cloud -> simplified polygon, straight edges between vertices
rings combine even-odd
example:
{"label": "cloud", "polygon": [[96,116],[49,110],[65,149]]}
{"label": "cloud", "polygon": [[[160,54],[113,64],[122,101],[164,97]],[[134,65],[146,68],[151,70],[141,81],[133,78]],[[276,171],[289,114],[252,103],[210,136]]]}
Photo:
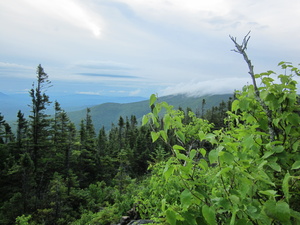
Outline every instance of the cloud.
{"label": "cloud", "polygon": [[72,65],[71,66],[71,67],[78,68],[84,68],[102,70],[132,70],[137,69],[132,65],[128,64],[119,62],[111,61],[99,61],[91,60],[87,60],[85,61],[77,62]]}
{"label": "cloud", "polygon": [[158,92],[169,93],[184,92],[209,93],[222,90],[230,91],[246,83],[241,80],[231,78],[246,74],[248,70],[241,56],[230,51],[234,46],[227,35],[234,35],[240,42],[247,31],[252,30],[248,53],[255,67],[255,71],[259,72],[274,68],[278,62],[284,60],[299,63],[299,52],[300,26],[300,14],[298,13],[300,6],[300,0],[290,0],[288,4],[281,0],[263,0],[259,1],[247,0],[214,0],[210,1],[188,0],[84,0],[15,0],[13,1],[0,1],[0,26],[2,30],[0,46],[0,58],[10,63],[0,63],[0,76],[7,78],[1,80],[1,90],[9,87],[14,88],[17,82],[22,82],[22,89],[25,81],[35,81],[35,66],[40,62],[55,86],[60,86],[61,90],[90,92],[97,93],[102,87],[115,90],[126,90],[123,95],[135,94],[146,95]]}
{"label": "cloud", "polygon": [[137,78],[139,77],[133,76],[123,75],[107,74],[90,73],[89,73],[78,73],[79,75],[86,76],[99,77],[114,78]]}
{"label": "cloud", "polygon": [[201,82],[192,82],[182,83],[172,86],[166,88],[160,91],[159,94],[163,96],[167,95],[186,94],[190,96],[199,96],[215,94],[230,94],[234,92],[235,90],[239,90],[245,85],[251,81],[249,78],[227,78],[223,79],[214,79]]}
{"label": "cloud", "polygon": [[[300,15],[298,10],[294,10],[300,8],[300,1],[296,0],[292,0],[287,3],[281,0],[264,0],[260,1],[244,0],[214,0],[210,1],[188,0],[153,0],[149,1],[131,0],[119,0],[129,6],[140,17],[150,21],[156,21],[165,24],[172,25],[197,32],[209,33],[213,35],[227,34],[235,32],[244,33],[250,30],[255,31],[260,31],[261,37],[281,41],[283,37],[290,38],[291,30],[300,30],[300,24],[296,22],[300,20]],[[295,33],[293,39],[295,40],[300,37],[300,34]],[[266,37],[267,34],[275,35]]]}
{"label": "cloud", "polygon": [[0,62],[0,75],[2,76],[13,77],[32,78],[33,78],[32,74],[34,74],[36,69],[36,68],[31,67],[20,64],[4,62]]}
{"label": "cloud", "polygon": [[129,96],[136,96],[142,92],[140,91],[142,90],[139,89],[129,92]]}
{"label": "cloud", "polygon": [[102,33],[103,22],[99,15],[96,14],[91,8],[86,7],[81,1],[73,0],[66,0],[62,1],[58,0],[50,0],[52,1],[44,0],[38,0],[40,1],[32,0],[25,0],[27,4],[36,9],[36,11],[43,14],[43,16],[46,16],[52,19],[56,19],[59,18],[63,21],[70,24],[75,27],[77,27],[88,30],[96,37],[100,37]]}
{"label": "cloud", "polygon": [[102,92],[86,92],[80,91],[75,93],[77,94],[90,95],[101,95],[104,93]]}
{"label": "cloud", "polygon": [[27,66],[19,64],[13,63],[4,62],[0,62],[0,69],[17,69],[26,70],[30,69],[30,70],[34,68]]}

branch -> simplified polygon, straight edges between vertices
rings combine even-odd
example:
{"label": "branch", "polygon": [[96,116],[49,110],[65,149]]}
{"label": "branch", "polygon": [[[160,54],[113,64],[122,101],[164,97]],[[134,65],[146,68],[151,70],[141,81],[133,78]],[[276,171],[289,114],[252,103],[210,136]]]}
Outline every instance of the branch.
{"label": "branch", "polygon": [[243,57],[247,64],[249,69],[249,73],[252,79],[253,84],[257,101],[261,104],[267,116],[268,120],[268,126],[269,130],[270,140],[272,143],[275,139],[275,131],[273,127],[272,118],[272,112],[262,99],[260,97],[260,93],[258,88],[256,82],[253,66],[251,61],[248,57],[247,53],[246,53],[248,42],[250,38],[249,33],[250,35],[250,31],[249,31],[246,36],[245,36],[241,45],[237,43],[237,42],[236,38],[229,35],[230,39],[232,40],[235,45],[236,49],[231,50],[233,51],[243,55]]}
{"label": "branch", "polygon": [[244,37],[243,42],[241,45],[238,44],[235,38],[229,35],[230,39],[234,42],[236,49],[231,50],[233,51],[243,55],[244,59],[246,62],[248,66],[249,70],[249,72],[248,72],[250,75],[251,76],[255,91],[257,96],[259,96],[259,91],[256,83],[254,71],[254,67],[251,62],[251,61],[248,57],[245,51],[247,48],[248,42],[250,38],[249,33],[250,35],[250,30],[247,35]]}

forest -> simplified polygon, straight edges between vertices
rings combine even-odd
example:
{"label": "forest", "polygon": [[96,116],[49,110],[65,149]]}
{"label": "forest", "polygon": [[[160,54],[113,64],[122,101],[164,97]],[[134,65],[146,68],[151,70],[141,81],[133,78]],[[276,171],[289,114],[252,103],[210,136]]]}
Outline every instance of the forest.
{"label": "forest", "polygon": [[[235,51],[243,56],[248,66],[253,83],[244,86],[242,90],[234,92],[234,97],[209,110],[196,113],[189,109],[177,109],[165,102],[157,102],[157,95],[151,95],[149,102],[149,113],[144,116],[140,125],[134,114],[129,118],[120,117],[118,122],[108,132],[103,128],[96,132],[88,107],[78,130],[58,102],[51,103],[46,91],[52,86],[49,77],[40,64],[37,68],[37,79],[29,93],[31,114],[27,119],[21,111],[17,112],[17,129],[15,133],[5,119],[5,115],[0,115],[0,187],[1,191],[0,206],[0,224],[128,224],[120,221],[122,216],[133,220],[144,219],[156,224],[184,225],[209,224],[300,224],[300,130],[299,126],[300,116],[299,98],[297,92],[297,83],[295,77],[300,76],[300,70],[289,63],[280,62],[283,73],[278,75],[272,70],[255,75],[253,66],[246,53],[249,36],[246,36],[240,45],[233,36],[231,38],[236,47]],[[54,107],[55,115],[48,115],[45,110],[49,107]],[[200,104],[205,105],[204,99]]]}

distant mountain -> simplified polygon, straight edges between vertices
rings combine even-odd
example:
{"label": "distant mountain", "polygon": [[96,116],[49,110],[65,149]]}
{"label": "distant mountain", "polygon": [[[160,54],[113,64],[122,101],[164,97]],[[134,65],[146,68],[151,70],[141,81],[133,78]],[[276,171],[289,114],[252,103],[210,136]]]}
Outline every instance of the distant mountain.
{"label": "distant mountain", "polygon": [[[117,97],[94,95],[75,94],[71,95],[60,95],[50,94],[50,101],[54,102],[56,100],[60,103],[62,108],[67,112],[71,111],[75,111],[83,109],[97,105],[109,102],[120,103],[127,103],[141,101],[147,98],[131,96],[127,97]],[[16,120],[18,111],[20,110],[24,113],[26,117],[30,114],[30,109],[29,105],[31,104],[31,99],[29,93],[17,94],[8,95],[0,92],[0,113],[4,116],[6,121],[12,121]],[[48,109],[47,113],[52,114],[54,113],[54,108],[52,104]]]}
{"label": "distant mountain", "polygon": [[[104,126],[107,131],[111,128],[112,123],[117,125],[120,116],[122,116],[125,120],[127,116],[129,119],[131,115],[135,115],[139,123],[144,115],[150,112],[149,104],[149,100],[141,97],[108,97],[96,95],[77,95],[70,95],[60,96],[50,95],[50,100],[53,101],[57,100],[61,105],[61,106],[68,114],[71,120],[79,128],[80,121],[86,117],[86,109],[88,106],[91,110],[91,114],[96,131],[98,131]],[[202,102],[204,98],[206,102],[204,110],[206,110],[218,105],[222,101],[228,101],[229,97],[232,97],[232,94],[225,94],[223,95],[214,95],[198,97],[189,97],[185,95],[174,95],[159,97],[158,100],[160,102],[165,101],[177,109],[181,106],[184,110],[189,106],[194,112],[201,111]],[[6,121],[9,121],[11,125],[15,124],[18,110],[21,110],[27,118],[30,113],[30,109],[29,105],[31,100],[28,94],[7,95],[0,92],[0,111]],[[53,104],[48,109],[47,113],[52,114],[54,113]]]}
{"label": "distant mountain", "polygon": [[[112,123],[117,125],[121,115],[125,119],[126,117],[130,118],[131,115],[135,115],[140,123],[142,116],[150,112],[149,103],[149,99],[144,101],[129,103],[106,103],[91,107],[91,114],[96,131],[98,131],[104,126],[107,131],[111,128]],[[185,110],[189,106],[194,112],[197,110],[201,111],[202,102],[204,98],[206,103],[204,109],[206,110],[218,105],[223,101],[228,101],[232,94],[225,94],[223,95],[215,95],[199,97],[189,97],[185,95],[173,95],[169,96],[159,97],[158,101],[160,102],[164,101],[172,105],[177,109],[180,107]],[[69,114],[70,120],[74,122],[76,126],[79,126],[81,120],[85,118],[86,114],[86,109],[82,110],[67,113]]]}
{"label": "distant mountain", "polygon": [[15,120],[16,120],[18,111],[21,110],[23,113],[28,114],[30,110],[29,109],[28,104],[29,98],[29,94],[27,94],[27,98],[25,98],[25,95],[7,95],[3,93],[0,92],[0,111],[1,115],[3,115],[6,121]]}
{"label": "distant mountain", "polygon": [[136,102],[144,100],[146,100],[147,99],[142,97],[136,96],[129,96],[123,97],[111,96],[91,95],[78,94],[74,94],[74,95],[51,96],[50,95],[51,99],[57,100],[65,111],[73,111],[83,109],[97,105],[110,102],[113,103],[125,103]]}

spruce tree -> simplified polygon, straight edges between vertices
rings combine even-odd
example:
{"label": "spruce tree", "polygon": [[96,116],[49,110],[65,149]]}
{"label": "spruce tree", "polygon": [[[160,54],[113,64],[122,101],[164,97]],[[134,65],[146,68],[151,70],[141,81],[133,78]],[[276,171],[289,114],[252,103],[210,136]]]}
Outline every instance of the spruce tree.
{"label": "spruce tree", "polygon": [[29,91],[32,103],[30,106],[31,107],[30,124],[31,130],[32,146],[33,150],[32,154],[35,170],[38,170],[38,162],[41,157],[41,151],[45,151],[47,144],[47,139],[49,134],[48,131],[48,127],[50,124],[49,116],[45,113],[46,107],[50,104],[49,97],[45,92],[49,88],[51,83],[48,79],[48,75],[44,71],[44,70],[40,64],[37,68],[37,83],[32,85],[32,89]]}

